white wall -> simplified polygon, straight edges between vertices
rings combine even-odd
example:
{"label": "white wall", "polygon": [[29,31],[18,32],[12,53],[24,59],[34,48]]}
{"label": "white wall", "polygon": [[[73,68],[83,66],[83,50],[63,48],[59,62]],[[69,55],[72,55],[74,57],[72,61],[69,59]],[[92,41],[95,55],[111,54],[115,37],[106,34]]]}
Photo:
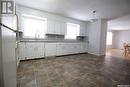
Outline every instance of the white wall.
{"label": "white wall", "polygon": [[126,42],[130,43],[130,30],[121,30],[119,31],[114,31],[114,35],[113,40],[114,38],[113,43],[113,48],[122,49],[123,47],[123,43]]}
{"label": "white wall", "polygon": [[118,31],[113,31],[113,38],[112,47],[113,49],[118,48]]}
{"label": "white wall", "polygon": [[[20,18],[22,18],[22,14],[26,14],[30,15],[37,16],[49,19],[56,20],[64,22],[70,22],[78,24],[82,27],[82,26],[86,26],[86,22],[84,22],[72,19],[65,17],[50,13],[36,9],[31,9],[33,8],[26,7],[19,5],[17,5],[16,9],[17,7],[17,13],[19,16],[19,18],[20,22],[22,19]],[[19,25],[20,27],[21,30],[23,28],[21,27],[23,26]],[[18,23],[20,24],[22,23]]]}
{"label": "white wall", "polygon": [[89,42],[89,47],[88,52],[94,54],[98,55],[99,53],[100,41],[99,43],[100,31],[100,25],[99,27],[100,23],[99,21],[94,21],[96,22],[90,23],[88,24],[87,27],[89,34],[88,32]]}
{"label": "white wall", "polygon": [[[110,30],[106,31],[108,32],[112,32],[112,44],[110,45],[106,45],[106,50],[112,49],[114,45],[114,39],[115,35],[114,37],[114,31]],[[106,36],[106,38],[107,38],[107,37]]]}
{"label": "white wall", "polygon": [[129,14],[122,16],[111,20],[109,21],[108,22],[108,29],[113,31],[114,30],[126,30],[130,29],[130,14]]}
{"label": "white wall", "polygon": [[99,55],[100,56],[101,55],[105,55],[106,43],[106,37],[107,25],[107,21],[99,19],[97,21],[89,23],[88,25],[87,23],[87,27],[89,34],[88,32],[89,40],[89,48],[88,52],[92,54]]}
{"label": "white wall", "polygon": [[107,20],[101,20],[101,27],[100,40],[100,55],[105,55],[106,51],[106,43],[107,29]]}

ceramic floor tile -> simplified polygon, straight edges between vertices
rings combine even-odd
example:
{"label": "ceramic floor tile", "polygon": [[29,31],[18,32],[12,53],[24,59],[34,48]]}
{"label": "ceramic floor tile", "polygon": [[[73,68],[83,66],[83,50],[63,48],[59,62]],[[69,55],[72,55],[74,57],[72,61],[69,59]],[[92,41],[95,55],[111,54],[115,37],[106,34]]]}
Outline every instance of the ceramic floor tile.
{"label": "ceramic floor tile", "polygon": [[130,85],[130,60],[123,59],[110,56],[96,56],[88,54],[81,54],[77,55],[73,55],[57,57],[53,57],[44,59],[32,60],[24,61],[20,62],[17,72],[17,87],[117,87],[117,85]]}

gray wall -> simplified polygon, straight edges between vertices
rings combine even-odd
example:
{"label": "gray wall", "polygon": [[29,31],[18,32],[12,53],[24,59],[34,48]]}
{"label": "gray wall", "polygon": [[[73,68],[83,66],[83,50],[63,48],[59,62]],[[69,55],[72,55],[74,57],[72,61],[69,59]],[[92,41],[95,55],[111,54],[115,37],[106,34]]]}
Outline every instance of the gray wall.
{"label": "gray wall", "polygon": [[114,33],[113,42],[113,48],[122,49],[123,47],[123,43],[126,42],[130,43],[130,30],[121,30],[119,31],[114,31],[113,35]]}

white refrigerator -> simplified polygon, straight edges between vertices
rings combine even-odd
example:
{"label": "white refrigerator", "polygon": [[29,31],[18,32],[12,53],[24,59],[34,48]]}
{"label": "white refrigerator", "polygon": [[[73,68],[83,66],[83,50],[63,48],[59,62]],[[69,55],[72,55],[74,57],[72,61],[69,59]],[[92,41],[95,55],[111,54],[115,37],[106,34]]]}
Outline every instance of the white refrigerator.
{"label": "white refrigerator", "polygon": [[[16,60],[15,54],[16,42],[16,33],[14,31],[10,30],[7,28],[3,26],[0,26],[1,30],[0,28],[0,87],[16,87],[17,83],[16,76],[17,78],[16,71],[17,73],[16,67],[17,69]],[[14,29],[14,16],[12,15],[4,15],[1,19],[1,21],[0,22],[5,25],[13,29]]]}

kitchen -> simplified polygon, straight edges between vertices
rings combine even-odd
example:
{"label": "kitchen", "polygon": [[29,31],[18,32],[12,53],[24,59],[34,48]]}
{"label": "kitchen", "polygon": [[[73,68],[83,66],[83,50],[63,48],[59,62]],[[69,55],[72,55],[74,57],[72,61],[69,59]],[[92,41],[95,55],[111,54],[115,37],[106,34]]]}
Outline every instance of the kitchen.
{"label": "kitchen", "polygon": [[72,0],[68,1],[64,0],[37,0],[39,1],[31,0],[32,1],[26,0],[12,0],[8,1],[2,0],[0,6],[1,4],[2,9],[0,9],[1,13],[0,22],[0,87],[110,87],[129,86],[130,82],[129,74],[130,66],[130,61],[125,59],[121,59],[117,57],[106,55],[106,39],[108,27],[108,22],[121,16],[129,14],[130,2],[129,0],[103,0],[105,1],[99,0],[95,1],[85,0]]}

